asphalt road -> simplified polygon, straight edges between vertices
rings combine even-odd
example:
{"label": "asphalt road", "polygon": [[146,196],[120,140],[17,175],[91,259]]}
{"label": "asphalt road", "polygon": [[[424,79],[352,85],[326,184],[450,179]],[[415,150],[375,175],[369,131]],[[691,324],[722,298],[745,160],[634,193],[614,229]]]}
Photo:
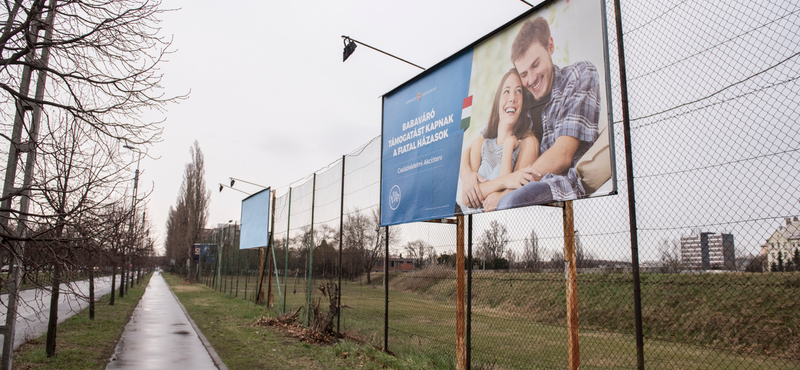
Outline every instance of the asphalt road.
{"label": "asphalt road", "polygon": [[[51,294],[49,290],[35,289],[29,289],[21,291],[18,309],[18,315],[15,329],[14,344],[15,349],[28,340],[37,338],[46,333],[49,318]],[[89,290],[88,280],[61,284],[61,291],[59,295],[58,314],[58,324],[89,306],[88,298]],[[111,277],[95,278],[95,299],[98,300],[111,291]],[[8,294],[1,294],[0,299],[0,323],[5,324],[7,311]],[[115,283],[119,284],[119,274]],[[0,355],[3,349],[0,345]]]}

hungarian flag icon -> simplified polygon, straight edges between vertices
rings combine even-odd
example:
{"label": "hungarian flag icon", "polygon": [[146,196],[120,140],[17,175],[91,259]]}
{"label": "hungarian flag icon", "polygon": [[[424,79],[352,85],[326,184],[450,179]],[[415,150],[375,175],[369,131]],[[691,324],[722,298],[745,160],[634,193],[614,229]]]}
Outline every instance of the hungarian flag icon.
{"label": "hungarian flag icon", "polygon": [[469,128],[470,124],[471,111],[473,96],[469,96],[463,100],[463,105],[462,112],[460,129],[465,130]]}

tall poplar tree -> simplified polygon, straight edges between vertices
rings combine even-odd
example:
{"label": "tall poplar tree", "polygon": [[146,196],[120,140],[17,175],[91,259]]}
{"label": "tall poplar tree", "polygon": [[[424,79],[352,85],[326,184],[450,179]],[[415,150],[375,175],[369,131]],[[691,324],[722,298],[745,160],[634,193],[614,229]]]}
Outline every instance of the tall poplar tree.
{"label": "tall poplar tree", "polygon": [[[202,240],[203,236],[203,231],[208,219],[208,210],[211,192],[207,188],[205,178],[204,157],[198,142],[196,140],[190,150],[192,161],[186,165],[183,178],[178,197],[176,206],[170,209],[167,222],[166,251],[168,257],[174,259],[177,264],[181,264],[185,258],[192,262],[193,244]],[[188,274],[192,270],[190,264]]]}

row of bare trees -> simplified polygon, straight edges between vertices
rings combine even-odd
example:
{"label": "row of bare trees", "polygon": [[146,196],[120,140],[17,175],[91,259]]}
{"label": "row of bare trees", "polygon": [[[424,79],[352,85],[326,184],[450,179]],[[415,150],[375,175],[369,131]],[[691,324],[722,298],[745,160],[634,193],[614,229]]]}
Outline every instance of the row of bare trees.
{"label": "row of bare trees", "polygon": [[[88,277],[92,287],[96,270],[116,277],[116,271],[126,272],[151,264],[154,246],[143,203],[147,193],[132,197],[132,187],[134,158],[128,148],[146,153],[148,146],[160,140],[162,123],[143,121],[141,113],[161,110],[169,103],[184,97],[164,97],[160,84],[161,75],[157,66],[169,51],[170,40],[159,35],[158,17],[161,12],[159,1],[131,0],[10,0],[0,4],[0,116],[0,135],[7,143],[8,150],[0,149],[0,157],[5,159],[3,191],[0,208],[0,262],[10,270],[8,274],[0,274],[0,288],[12,293],[12,299],[3,303],[16,304],[15,293],[21,283],[48,289],[52,292],[47,342],[47,356],[55,354],[58,296],[71,286],[61,283]],[[11,368],[10,347],[5,346],[2,368]],[[120,295],[131,282],[124,278],[120,282]],[[4,335],[4,343],[14,342],[9,335]],[[16,319],[12,309],[8,322]],[[93,291],[86,298],[94,303]]]}
{"label": "row of bare trees", "polygon": [[[475,268],[500,270],[509,269],[539,272],[543,270],[563,270],[565,263],[563,250],[557,249],[549,251],[541,246],[538,236],[534,229],[522,240],[523,246],[521,251],[509,247],[513,241],[506,226],[494,219],[476,242],[473,263]],[[409,257],[415,259],[415,265],[422,266],[424,263],[455,266],[455,256],[451,254],[443,254],[436,257],[435,250],[429,244],[421,240],[408,242],[405,250]],[[598,265],[599,261],[595,255],[586,249],[581,240],[580,233],[576,230],[575,236],[576,264],[578,268],[592,268]]]}
{"label": "row of bare trees", "polygon": [[198,142],[196,140],[190,150],[191,162],[186,164],[182,184],[180,188],[175,207],[170,207],[166,225],[166,237],[165,241],[166,257],[179,273],[180,272],[189,279],[195,279],[197,275],[190,273],[196,270],[196,262],[193,257],[194,244],[202,241],[205,237],[205,228],[209,215],[208,209],[210,202],[210,190],[206,188],[205,176],[204,157]]}
{"label": "row of bare trees", "polygon": [[[523,241],[524,248],[520,251],[508,247],[512,241],[506,226],[497,221],[493,221],[476,242],[474,263],[476,268],[491,269],[509,269],[533,271],[564,269],[564,256],[561,250],[548,251],[540,245],[539,239],[534,229]],[[346,278],[355,278],[366,274],[368,284],[371,280],[371,271],[384,258],[386,230],[380,227],[380,220],[377,211],[367,212],[356,209],[345,214],[342,231],[342,255],[341,268],[342,276]],[[315,276],[332,277],[338,273],[339,257],[339,229],[326,225],[322,225],[314,229],[313,236],[309,226],[303,227],[301,232],[288,240],[284,238],[275,241],[276,267],[281,270],[287,267],[290,272],[307,273],[309,252],[313,239],[313,267]],[[416,269],[431,265],[455,265],[455,255],[438,254],[432,245],[423,239],[406,242],[398,252],[413,260]],[[579,268],[592,268],[598,265],[599,261],[594,254],[586,250],[579,234],[576,230],[576,263]],[[394,250],[400,242],[398,234],[390,228],[390,245]],[[288,246],[288,257],[284,259],[286,251]]]}
{"label": "row of bare trees", "polygon": [[[309,250],[313,247],[312,253],[313,275],[328,278],[339,275],[339,246],[340,235],[339,228],[323,224],[313,229],[309,226],[302,227],[299,233],[289,239],[283,238],[275,240],[276,269],[282,270],[287,268],[291,272],[306,274],[308,270]],[[385,228],[380,227],[380,218],[377,210],[369,211],[355,209],[345,214],[341,232],[342,246],[341,272],[343,277],[351,279],[365,275],[368,283],[371,283],[371,273],[375,264],[384,259],[387,233]],[[393,246],[399,243],[399,236],[390,229],[389,236],[389,245]]]}

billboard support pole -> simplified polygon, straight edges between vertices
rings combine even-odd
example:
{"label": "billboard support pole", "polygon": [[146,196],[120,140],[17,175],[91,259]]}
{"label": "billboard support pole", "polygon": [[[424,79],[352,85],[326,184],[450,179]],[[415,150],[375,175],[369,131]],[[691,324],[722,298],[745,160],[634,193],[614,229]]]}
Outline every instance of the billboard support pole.
{"label": "billboard support pole", "polygon": [[263,283],[263,277],[265,266],[265,251],[263,247],[259,248],[260,252],[259,276],[257,287],[256,299],[255,303],[257,304],[263,302],[264,298]]}
{"label": "billboard support pole", "polygon": [[472,247],[473,237],[472,233],[473,229],[472,218],[472,214],[468,214],[467,233],[467,278],[466,315],[466,357],[467,369],[471,369],[471,328],[472,320],[471,322],[472,304],[472,270],[473,260]]}
{"label": "billboard support pole", "polygon": [[384,270],[384,287],[385,291],[384,314],[384,342],[383,351],[388,354],[388,324],[389,316],[388,312],[389,306],[389,284],[388,280],[389,268],[389,227],[388,224],[385,228],[385,247]]}
{"label": "billboard support pole", "polygon": [[571,370],[578,370],[580,367],[580,357],[578,331],[577,276],[576,264],[575,237],[572,201],[565,201],[563,211],[564,249],[566,276],[566,293],[567,315],[568,345],[568,368]]}
{"label": "billboard support pole", "polygon": [[615,12],[615,25],[617,37],[617,44],[619,65],[622,118],[625,150],[628,203],[630,229],[631,255],[633,282],[635,332],[637,351],[637,369],[644,370],[643,338],[640,279],[638,248],[638,228],[636,218],[636,214],[632,152],[629,111],[628,106],[627,81],[624,54],[624,48],[620,0],[614,0]]}
{"label": "billboard support pole", "polygon": [[456,327],[456,366],[458,370],[467,370],[466,341],[466,318],[465,295],[465,260],[464,215],[457,216],[456,243],[456,282],[457,286],[456,303],[457,316]]}
{"label": "billboard support pole", "polygon": [[272,191],[272,197],[271,224],[268,230],[269,236],[269,243],[268,250],[273,253],[268,253],[267,259],[269,260],[268,285],[267,306],[272,308],[274,299],[272,291],[272,279],[274,263],[274,258],[270,258],[274,255],[273,243],[274,245],[274,234],[275,204],[275,190]]}

